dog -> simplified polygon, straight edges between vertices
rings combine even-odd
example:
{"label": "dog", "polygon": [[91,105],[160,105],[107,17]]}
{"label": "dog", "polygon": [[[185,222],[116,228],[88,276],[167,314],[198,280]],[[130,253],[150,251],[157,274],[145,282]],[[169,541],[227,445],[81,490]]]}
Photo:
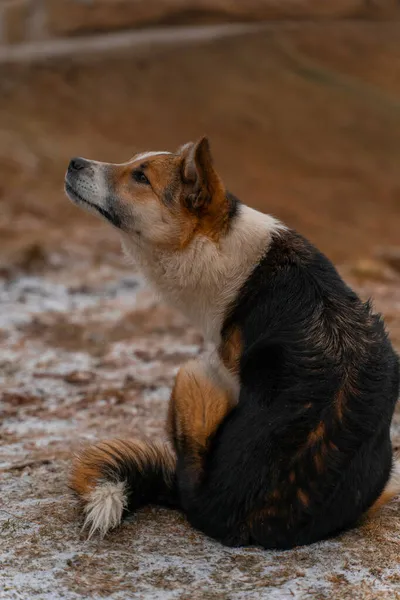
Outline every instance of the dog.
{"label": "dog", "polygon": [[90,536],[97,531],[102,535],[119,525],[126,514],[151,503],[182,510],[193,527],[228,546],[258,545],[268,549],[288,549],[326,539],[357,524],[365,513],[373,511],[400,492],[400,468],[393,456],[389,428],[399,393],[399,362],[386,333],[382,319],[345,284],[330,261],[305,238],[276,219],[246,206],[227,190],[213,163],[207,137],[196,142],[184,145],[176,152],[145,152],[122,164],[109,164],[78,158],[71,159],[65,179],[66,193],[73,202],[108,221],[121,235],[123,247],[164,300],[185,314],[211,344],[213,350],[179,369],[169,403],[167,423],[168,441],[113,440],[101,442],[82,451],[73,461],[70,484],[81,504]]}

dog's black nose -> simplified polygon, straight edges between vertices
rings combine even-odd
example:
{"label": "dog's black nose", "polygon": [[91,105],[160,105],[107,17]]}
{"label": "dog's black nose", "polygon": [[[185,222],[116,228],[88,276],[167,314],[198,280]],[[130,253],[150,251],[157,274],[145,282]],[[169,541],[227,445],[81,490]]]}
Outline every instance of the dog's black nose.
{"label": "dog's black nose", "polygon": [[78,171],[84,169],[87,164],[87,162],[85,159],[78,157],[71,159],[68,170],[71,171]]}

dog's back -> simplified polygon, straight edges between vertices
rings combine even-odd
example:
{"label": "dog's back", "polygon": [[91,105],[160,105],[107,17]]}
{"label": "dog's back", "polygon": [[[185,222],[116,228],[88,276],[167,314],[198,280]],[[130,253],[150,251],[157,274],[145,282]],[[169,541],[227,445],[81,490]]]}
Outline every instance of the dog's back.
{"label": "dog's back", "polygon": [[[241,332],[240,386],[241,390],[238,406],[220,427],[213,441],[213,459],[209,465],[207,490],[190,505],[194,523],[213,534],[225,523],[229,543],[229,529],[242,532],[241,543],[256,543],[269,547],[289,547],[318,540],[354,524],[382,493],[392,468],[392,448],[390,440],[390,425],[399,389],[399,372],[398,361],[385,332],[382,320],[345,285],[328,259],[295,232],[287,231],[276,236],[265,256],[241,290],[224,324],[223,336],[226,341],[237,331]],[[224,486],[218,498],[209,503],[209,489],[216,489],[223,476]],[[235,528],[229,526],[233,517],[228,497],[237,497]],[[226,460],[230,455],[232,463],[230,479],[226,482]],[[250,496],[253,504],[249,512],[246,506]],[[242,468],[234,468],[235,460]],[[236,533],[231,542],[237,542]]]}

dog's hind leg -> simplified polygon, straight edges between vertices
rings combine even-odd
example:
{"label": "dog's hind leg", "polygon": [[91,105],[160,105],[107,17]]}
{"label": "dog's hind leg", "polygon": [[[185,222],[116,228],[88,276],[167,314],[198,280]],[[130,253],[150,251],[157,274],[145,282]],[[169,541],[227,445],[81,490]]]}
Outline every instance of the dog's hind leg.
{"label": "dog's hind leg", "polygon": [[214,377],[207,364],[199,361],[192,361],[182,368],[178,374],[170,403],[168,421],[168,429],[177,454],[177,467],[176,471],[181,505],[191,524],[208,535],[229,545],[242,545],[248,542],[248,532],[243,530],[237,519],[237,507],[238,503],[236,490],[241,487],[240,479],[234,481],[232,486],[232,476],[235,472],[238,448],[234,452],[234,458],[226,443],[225,437],[226,427],[230,430],[232,417],[236,427],[237,416],[235,407],[237,400],[229,386],[224,387],[218,377]]}
{"label": "dog's hind leg", "polygon": [[167,425],[169,435],[181,463],[186,465],[186,468],[190,470],[193,481],[201,478],[209,445],[220,424],[229,413],[235,404],[230,391],[222,387],[213,377],[207,365],[200,360],[190,362],[180,369],[176,379],[170,402]]}

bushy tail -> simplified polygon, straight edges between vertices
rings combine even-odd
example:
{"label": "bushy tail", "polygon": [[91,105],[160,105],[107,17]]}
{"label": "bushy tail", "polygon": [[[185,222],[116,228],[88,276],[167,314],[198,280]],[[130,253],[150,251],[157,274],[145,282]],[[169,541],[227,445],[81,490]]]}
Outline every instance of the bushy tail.
{"label": "bushy tail", "polygon": [[400,456],[395,456],[392,470],[391,475],[383,491],[379,497],[371,507],[368,511],[367,515],[370,516],[375,514],[382,506],[386,504],[398,495],[400,495]]}
{"label": "bushy tail", "polygon": [[116,439],[99,443],[84,450],[75,457],[71,471],[70,486],[77,495],[82,505],[85,516],[84,528],[89,528],[89,538],[97,531],[103,536],[111,529],[119,525],[125,513],[135,510],[147,504],[159,504],[167,506],[178,506],[178,499],[175,470],[176,457],[168,444],[160,442],[130,441]]}

